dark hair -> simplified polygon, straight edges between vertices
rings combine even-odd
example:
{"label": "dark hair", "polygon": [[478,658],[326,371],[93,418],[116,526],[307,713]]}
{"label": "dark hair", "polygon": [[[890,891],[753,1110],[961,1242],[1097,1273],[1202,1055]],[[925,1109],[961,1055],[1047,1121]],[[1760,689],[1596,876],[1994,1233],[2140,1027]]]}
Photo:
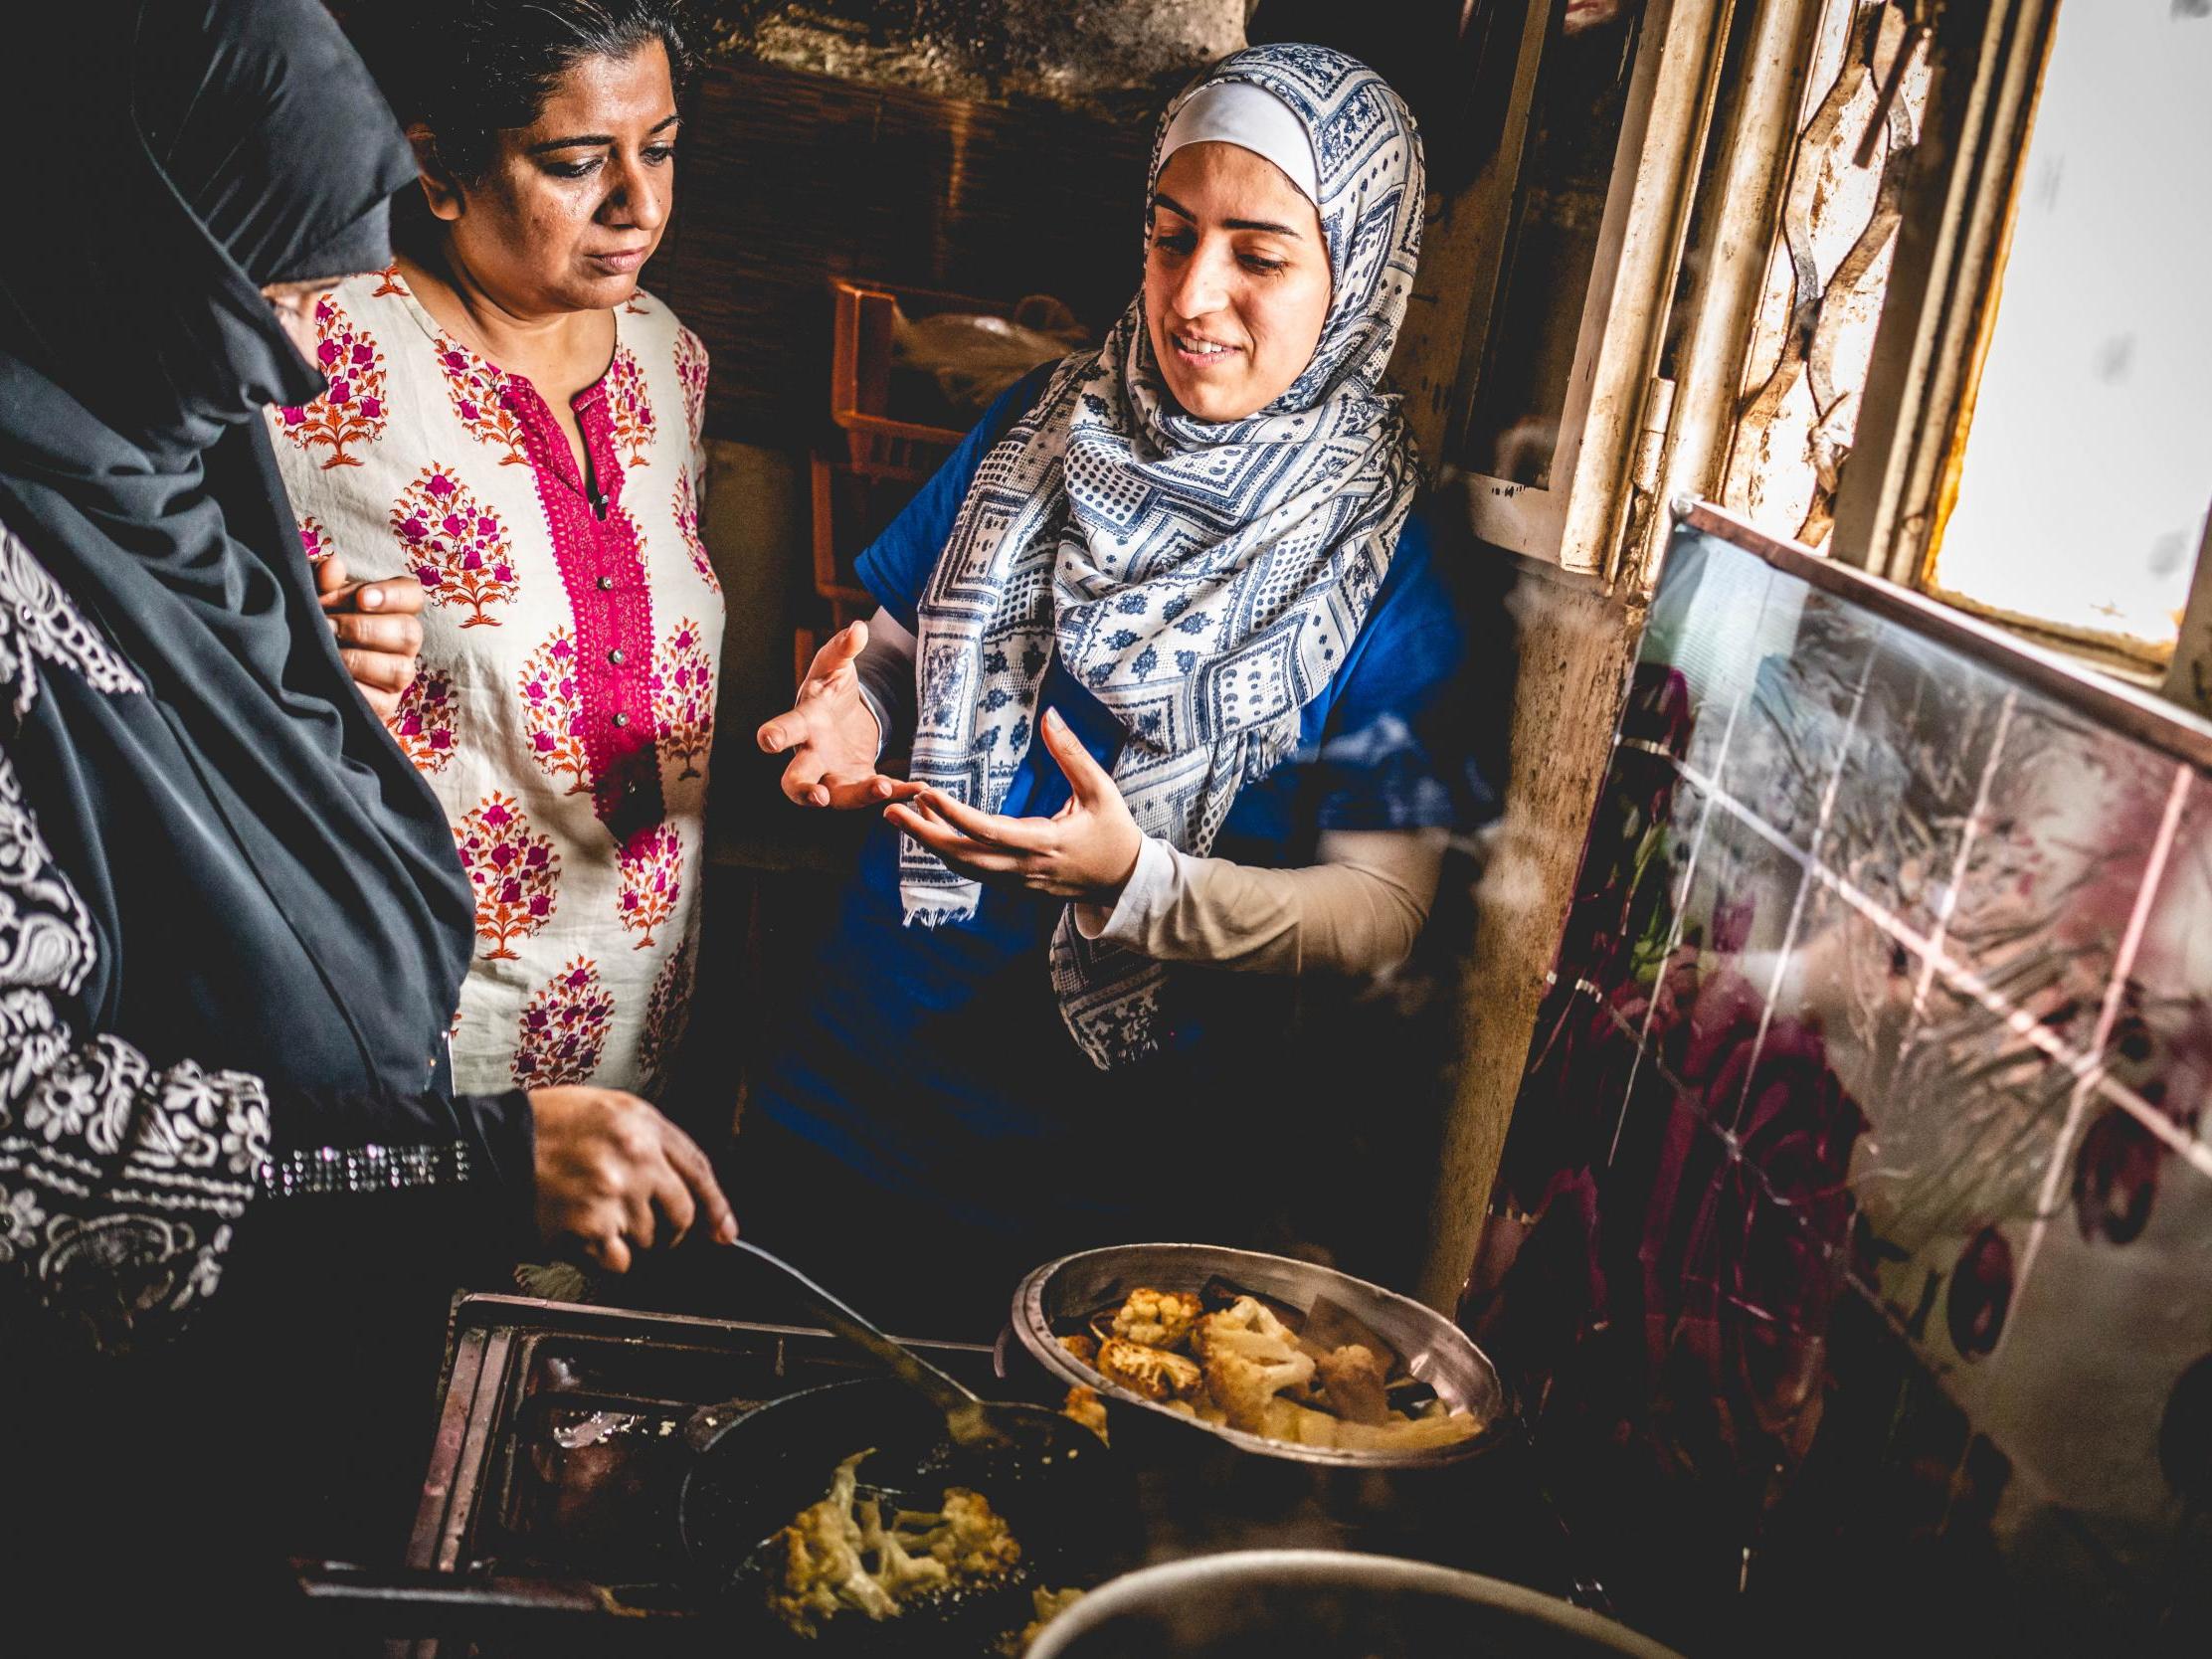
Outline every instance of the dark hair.
{"label": "dark hair", "polygon": [[665,48],[675,94],[681,99],[694,61],[684,36],[682,0],[386,0],[356,25],[362,48],[403,124],[427,126],[433,135],[434,163],[463,185],[482,179],[493,163],[499,130],[529,125],[537,118],[562,77],[579,62],[595,57],[625,58],[657,40]]}

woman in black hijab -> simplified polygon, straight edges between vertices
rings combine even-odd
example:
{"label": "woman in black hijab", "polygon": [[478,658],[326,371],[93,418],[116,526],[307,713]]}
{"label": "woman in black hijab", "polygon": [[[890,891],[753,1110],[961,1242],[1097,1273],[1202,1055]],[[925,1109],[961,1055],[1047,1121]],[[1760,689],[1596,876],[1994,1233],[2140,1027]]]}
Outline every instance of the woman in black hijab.
{"label": "woman in black hijab", "polygon": [[[313,1461],[316,1442],[284,1443],[286,1411],[311,1399],[322,1434],[420,1468],[415,1401],[362,1393],[357,1409],[403,1425],[387,1443],[348,1404],[363,1384],[428,1390],[436,1361],[378,1319],[419,1318],[434,1339],[445,1293],[471,1270],[562,1235],[617,1269],[657,1236],[736,1230],[702,1156],[645,1102],[589,1088],[456,1098],[445,1085],[444,1038],[472,940],[471,895],[440,809],[348,681],[287,517],[258,408],[315,398],[323,382],[287,339],[267,298],[387,263],[386,201],[416,170],[408,147],[359,62],[316,0],[76,0],[49,16],[45,51],[12,53],[0,71],[0,107],[41,146],[40,227],[0,264],[0,1407],[11,1424],[40,1421],[42,1449],[8,1471],[10,1527],[76,1554],[62,1517],[73,1507],[99,1517],[102,1559],[183,1560],[208,1481]],[[19,1539],[0,1577],[27,1571]]]}

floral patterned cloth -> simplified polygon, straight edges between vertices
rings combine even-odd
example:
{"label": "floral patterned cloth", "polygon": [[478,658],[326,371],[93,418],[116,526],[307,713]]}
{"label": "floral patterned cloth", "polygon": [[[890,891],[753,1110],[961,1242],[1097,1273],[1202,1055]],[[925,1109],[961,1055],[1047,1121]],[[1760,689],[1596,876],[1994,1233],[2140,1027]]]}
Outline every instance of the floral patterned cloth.
{"label": "floral patterned cloth", "polygon": [[340,553],[354,579],[416,575],[429,593],[421,669],[389,727],[444,804],[476,894],[477,949],[452,1036],[457,1084],[464,1092],[582,1082],[654,1092],[688,1012],[723,601],[698,532],[707,352],[662,304],[643,291],[617,314],[617,346],[607,374],[572,400],[592,465],[587,479],[538,391],[446,334],[394,270],[346,281],[317,308],[327,395],[308,407],[272,411],[271,423],[308,559]]}

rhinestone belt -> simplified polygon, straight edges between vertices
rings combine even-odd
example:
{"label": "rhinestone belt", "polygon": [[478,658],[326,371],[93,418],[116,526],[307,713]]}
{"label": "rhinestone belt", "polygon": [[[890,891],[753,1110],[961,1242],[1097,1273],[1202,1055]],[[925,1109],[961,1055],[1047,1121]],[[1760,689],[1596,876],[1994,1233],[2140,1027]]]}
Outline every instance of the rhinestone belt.
{"label": "rhinestone belt", "polygon": [[465,1148],[459,1144],[390,1147],[371,1144],[357,1148],[324,1147],[299,1150],[258,1165],[257,1188],[263,1195],[277,1198],[345,1194],[466,1184],[472,1176]]}

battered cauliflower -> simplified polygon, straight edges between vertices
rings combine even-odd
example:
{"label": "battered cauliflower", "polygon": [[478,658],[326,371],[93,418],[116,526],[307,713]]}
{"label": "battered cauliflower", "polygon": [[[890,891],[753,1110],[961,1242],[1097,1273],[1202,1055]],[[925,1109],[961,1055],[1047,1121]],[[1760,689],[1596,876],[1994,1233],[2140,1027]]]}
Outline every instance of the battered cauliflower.
{"label": "battered cauliflower", "polygon": [[1260,1361],[1278,1361],[1301,1353],[1296,1335],[1259,1301],[1249,1296],[1240,1296],[1226,1310],[1206,1315],[1198,1320],[1192,1331],[1192,1349],[1202,1361],[1218,1350],[1235,1352]]}
{"label": "battered cauliflower", "polygon": [[952,1575],[946,1564],[926,1553],[918,1557],[908,1553],[907,1542],[896,1531],[882,1527],[879,1501],[871,1498],[856,1505],[863,1551],[875,1551],[878,1564],[873,1576],[895,1600],[906,1599],[948,1586]]}
{"label": "battered cauliflower", "polygon": [[1390,1412],[1385,1393],[1387,1367],[1369,1348],[1356,1344],[1339,1348],[1317,1360],[1316,1371],[1330,1407],[1347,1421],[1362,1424],[1381,1424],[1388,1420]]}
{"label": "battered cauliflower", "polygon": [[793,1630],[810,1637],[819,1631],[818,1621],[851,1607],[876,1620],[895,1615],[899,1608],[888,1590],[869,1573],[860,1554],[864,1539],[854,1511],[857,1466],[874,1450],[869,1448],[839,1463],[827,1496],[807,1509],[777,1535],[771,1546],[781,1557],[784,1570],[770,1593],[770,1607]]}
{"label": "battered cauliflower", "polygon": [[[1090,1322],[1099,1339],[1094,1356],[1084,1355],[1089,1338],[1062,1336],[1059,1341],[1108,1379],[1178,1413],[1214,1426],[1230,1426],[1282,1442],[1357,1451],[1403,1452],[1452,1445],[1480,1433],[1482,1421],[1435,1399],[1411,1418],[1391,1407],[1385,1387],[1394,1358],[1356,1342],[1329,1350],[1304,1340],[1255,1296],[1241,1295],[1220,1312],[1202,1313],[1197,1295],[1148,1289],[1133,1291],[1110,1319],[1102,1310]],[[1099,1401],[1084,1388],[1071,1389],[1063,1411],[1082,1422]],[[1197,1364],[1172,1349],[1185,1345]]]}
{"label": "battered cauliflower", "polygon": [[957,1487],[946,1490],[942,1511],[934,1515],[901,1511],[896,1519],[897,1530],[908,1547],[919,1545],[946,1567],[955,1581],[966,1583],[1011,1571],[1020,1562],[1020,1548],[1003,1520],[980,1492]]}
{"label": "battered cauliflower", "polygon": [[1275,1397],[1285,1389],[1294,1389],[1313,1380],[1315,1363],[1290,1346],[1275,1354],[1252,1354],[1224,1341],[1213,1341],[1205,1351],[1205,1389],[1226,1414],[1231,1426],[1252,1433],[1266,1433],[1270,1406],[1291,1403]]}
{"label": "battered cauliflower", "polygon": [[878,1621],[898,1615],[906,1603],[944,1590],[1013,1572],[1020,1559],[1019,1545],[981,1494],[967,1488],[948,1488],[939,1512],[899,1511],[886,1528],[878,1499],[857,1500],[857,1467],[873,1451],[870,1447],[839,1464],[826,1497],[800,1514],[769,1546],[782,1565],[769,1589],[769,1607],[788,1627],[804,1637],[819,1635],[820,1622],[850,1608]]}
{"label": "battered cauliflower", "polygon": [[1090,1429],[1103,1440],[1109,1439],[1107,1414],[1102,1400],[1094,1389],[1078,1384],[1069,1388],[1061,1409],[1062,1414]]}
{"label": "battered cauliflower", "polygon": [[1063,1349],[1079,1362],[1087,1366],[1095,1367],[1099,1345],[1097,1339],[1087,1333],[1075,1333],[1061,1336],[1057,1339]]}
{"label": "battered cauliflower", "polygon": [[1118,1338],[1110,1338],[1101,1344],[1095,1368],[1108,1380],[1154,1400],[1162,1402],[1195,1394],[1201,1382],[1200,1368],[1186,1357]]}
{"label": "battered cauliflower", "polygon": [[1195,1294],[1140,1288],[1131,1292],[1112,1320],[1113,1335],[1126,1341],[1151,1348],[1172,1349],[1179,1347],[1202,1314],[1201,1302]]}

